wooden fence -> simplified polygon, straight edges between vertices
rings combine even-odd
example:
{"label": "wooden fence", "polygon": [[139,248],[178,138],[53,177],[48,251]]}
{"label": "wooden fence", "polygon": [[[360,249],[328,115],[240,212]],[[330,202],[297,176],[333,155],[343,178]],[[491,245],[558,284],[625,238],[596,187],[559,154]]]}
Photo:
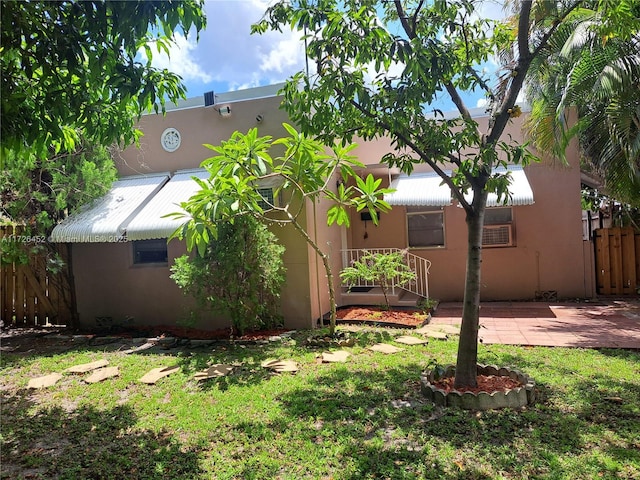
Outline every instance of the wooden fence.
{"label": "wooden fence", "polygon": [[597,293],[605,295],[637,295],[640,288],[640,234],[629,227],[621,228],[601,228],[594,231],[596,276]]}
{"label": "wooden fence", "polygon": [[[70,325],[72,321],[73,298],[66,267],[62,268],[60,273],[54,275],[47,270],[47,263],[55,256],[59,256],[66,266],[68,259],[66,246],[48,244],[45,238],[25,235],[20,227],[6,227],[0,227],[0,241],[2,245],[0,252],[3,257],[0,262],[0,317],[6,327],[10,326],[15,328],[54,325]],[[29,263],[8,263],[9,253],[19,251],[24,252],[24,257]]]}

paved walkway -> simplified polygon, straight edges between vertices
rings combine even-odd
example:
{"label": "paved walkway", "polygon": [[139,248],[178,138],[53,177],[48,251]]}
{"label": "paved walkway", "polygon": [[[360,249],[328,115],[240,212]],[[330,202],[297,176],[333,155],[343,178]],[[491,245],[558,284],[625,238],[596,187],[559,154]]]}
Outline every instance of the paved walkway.
{"label": "paved walkway", "polygon": [[[623,348],[640,349],[640,299],[601,299],[591,302],[575,303],[509,302],[487,302],[482,304],[480,312],[480,326],[479,339],[486,344],[496,344],[596,348]],[[441,303],[431,322],[435,324],[461,324],[462,303]]]}

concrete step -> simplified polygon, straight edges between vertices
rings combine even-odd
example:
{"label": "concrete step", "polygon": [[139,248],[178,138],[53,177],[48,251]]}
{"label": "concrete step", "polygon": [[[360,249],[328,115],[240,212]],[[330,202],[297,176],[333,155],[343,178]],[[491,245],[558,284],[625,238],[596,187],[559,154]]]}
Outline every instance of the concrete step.
{"label": "concrete step", "polygon": [[[385,303],[383,291],[380,287],[373,287],[365,292],[360,289],[353,289],[349,292],[347,288],[343,287],[341,291],[342,305],[380,305]],[[421,297],[417,295],[399,288],[395,288],[395,294],[389,293],[387,294],[389,302],[392,306],[416,306]]]}
{"label": "concrete step", "polygon": [[417,306],[418,302],[423,298],[418,295],[411,292],[403,291],[403,293],[398,300],[398,306]]}

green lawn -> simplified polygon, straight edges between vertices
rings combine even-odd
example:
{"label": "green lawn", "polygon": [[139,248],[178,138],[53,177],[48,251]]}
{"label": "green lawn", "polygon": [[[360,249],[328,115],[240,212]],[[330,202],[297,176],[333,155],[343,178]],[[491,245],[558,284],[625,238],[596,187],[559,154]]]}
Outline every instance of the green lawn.
{"label": "green lawn", "polygon": [[[404,352],[392,355],[370,352],[364,347],[406,332],[394,330],[373,330],[358,334],[358,345],[348,349],[353,355],[346,364],[321,364],[315,359],[320,350],[302,346],[302,339],[252,346],[220,345],[198,349],[155,350],[127,355],[108,346],[76,348],[61,354],[5,354],[1,356],[0,385],[2,396],[2,478],[85,479],[385,479],[592,479],[640,478],[640,353],[627,351],[480,346],[480,362],[517,367],[534,378],[539,389],[539,403],[522,411],[504,410],[479,413],[437,408],[421,400],[418,377],[432,359],[444,364],[455,360],[457,342],[433,340],[425,346],[403,346]],[[95,384],[85,384],[80,377],[67,374],[55,386],[41,390],[27,390],[27,382],[32,378],[103,358],[120,369],[120,377]],[[192,375],[212,363],[237,363],[234,375],[198,384]],[[302,366],[296,375],[267,373],[259,364],[267,358],[295,359]],[[151,386],[136,381],[149,369],[178,364],[181,370]]]}

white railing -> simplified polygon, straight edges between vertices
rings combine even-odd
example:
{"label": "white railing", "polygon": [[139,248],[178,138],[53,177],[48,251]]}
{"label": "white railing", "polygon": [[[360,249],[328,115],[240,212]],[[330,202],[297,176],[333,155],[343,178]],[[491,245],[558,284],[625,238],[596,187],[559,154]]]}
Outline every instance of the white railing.
{"label": "white railing", "polygon": [[[397,287],[425,298],[429,298],[428,277],[431,262],[424,258],[411,253],[407,251],[396,248],[369,248],[367,249],[346,249],[341,251],[343,268],[353,265],[353,263],[359,261],[363,255],[367,253],[376,254],[388,254],[396,252],[402,252],[405,258],[406,263],[416,275],[416,278],[400,287]],[[379,286],[371,282],[360,278],[357,284],[351,284],[350,287],[372,287]],[[395,294],[395,288],[392,288],[392,294]]]}

